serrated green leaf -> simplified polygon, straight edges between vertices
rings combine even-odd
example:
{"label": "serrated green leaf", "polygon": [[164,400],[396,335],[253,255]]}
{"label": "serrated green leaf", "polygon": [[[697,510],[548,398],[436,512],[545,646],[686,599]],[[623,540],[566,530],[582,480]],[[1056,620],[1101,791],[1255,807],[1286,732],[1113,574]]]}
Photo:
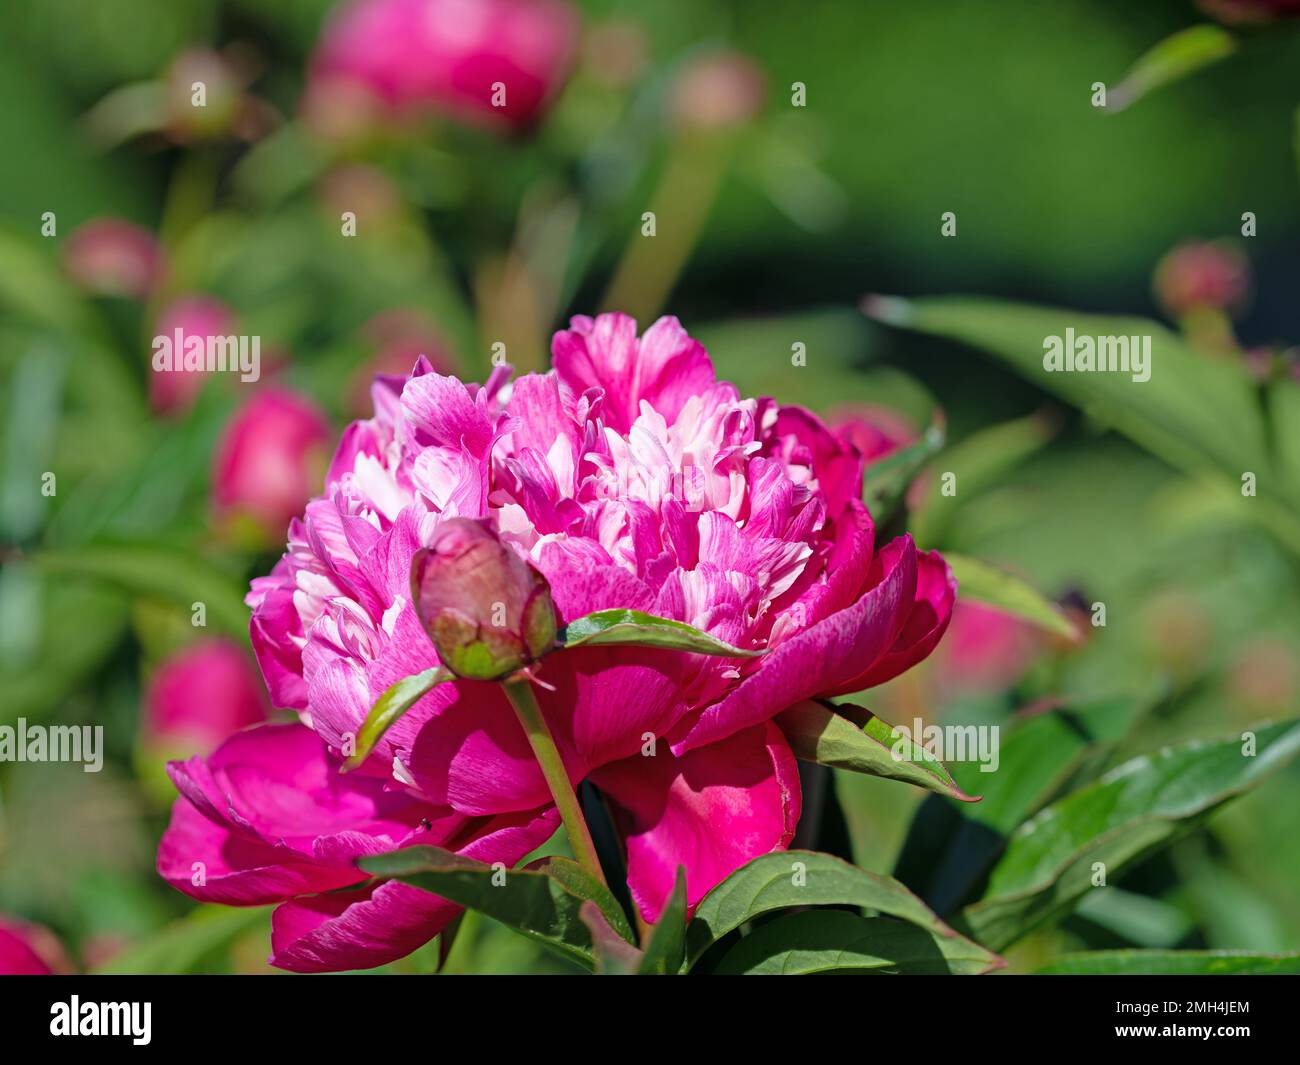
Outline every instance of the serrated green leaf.
{"label": "serrated green leaf", "polygon": [[1127,865],[1195,827],[1215,808],[1250,789],[1300,753],[1300,722],[1290,721],[1255,730],[1255,755],[1243,754],[1243,739],[1189,743],[1129,761],[1090,785],[1045,808],[1010,837],[1006,851],[994,867],[983,898],[964,910],[956,926],[997,951],[1002,949],[1064,909],[1092,886],[1095,864],[1101,862],[1109,882]]}
{"label": "serrated green leaf", "polygon": [[1181,951],[1151,950],[1108,950],[1064,955],[1038,971],[1036,975],[1300,975],[1300,953],[1262,954],[1240,951],[1197,950]]}
{"label": "serrated green leaf", "polygon": [[978,975],[998,966],[991,965],[987,953],[968,940],[944,938],[916,925],[881,917],[866,918],[840,910],[817,910],[781,916],[750,933],[724,955],[714,973],[721,975],[803,975],[856,972]]}
{"label": "serrated green leaf", "polygon": [[1078,635],[1075,627],[1056,605],[1030,585],[986,562],[963,555],[944,552],[944,556],[958,582],[960,597],[965,600],[978,602],[998,609],[1068,639],[1076,639]]}
{"label": "serrated green leaf", "polygon": [[592,969],[595,965],[592,933],[581,917],[582,903],[590,901],[597,905],[611,927],[630,943],[634,940],[626,918],[610,892],[569,858],[547,857],[525,868],[506,872],[504,879],[489,865],[437,847],[418,846],[359,859],[357,866],[376,876],[400,880],[482,913],[543,944],[563,956]]}
{"label": "serrated green leaf", "polygon": [[[967,794],[958,787],[943,762],[875,715],[851,704],[841,704],[840,712],[815,701],[805,701],[785,710],[776,720],[798,758],[838,768],[902,781],[966,802],[977,802],[978,798]],[[843,715],[858,710],[854,721]],[[855,723],[857,717],[865,717],[861,724]]]}
{"label": "serrated green leaf", "polygon": [[455,679],[452,673],[440,666],[433,667],[418,674],[406,677],[389,687],[372,706],[356,736],[354,753],[345,760],[344,771],[357,768],[367,759],[384,733],[421,698],[439,684]]}
{"label": "serrated green leaf", "polygon": [[977,944],[967,941],[941,920],[902,884],[891,878],[863,870],[830,855],[798,850],[766,854],[742,866],[702,899],[687,929],[687,958],[692,965],[712,943],[755,918],[775,910],[798,906],[855,906],[903,920],[944,941],[954,941],[954,952],[964,957],[978,958],[983,969],[1000,967],[1001,959]]}
{"label": "serrated green leaf", "polygon": [[628,609],[609,609],[595,612],[574,620],[559,633],[558,640],[561,647],[620,645],[654,647],[725,657],[755,657],[763,654],[763,650],[742,650],[715,638],[704,632],[684,623]]}

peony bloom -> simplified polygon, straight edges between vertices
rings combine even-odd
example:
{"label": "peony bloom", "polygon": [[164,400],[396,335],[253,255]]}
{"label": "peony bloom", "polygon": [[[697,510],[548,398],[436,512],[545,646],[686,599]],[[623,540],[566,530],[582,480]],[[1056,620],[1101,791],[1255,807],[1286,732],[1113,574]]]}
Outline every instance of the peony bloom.
{"label": "peony bloom", "polygon": [[6,916],[0,916],[0,976],[65,974],[72,972],[72,966],[62,946],[55,935],[46,928]]}
{"label": "peony bloom", "polygon": [[147,743],[179,755],[211,752],[228,735],[267,719],[268,708],[263,690],[245,652],[230,639],[210,638],[194,643],[167,659],[154,673],[147,688],[143,727]]}
{"label": "peony bloom", "polygon": [[64,249],[63,260],[65,271],[80,286],[95,294],[143,299],[148,293],[161,273],[162,254],[155,239],[148,230],[121,219],[105,217],[87,222],[72,233]]}
{"label": "peony bloom", "polygon": [[574,10],[561,0],[356,0],[341,7],[326,26],[312,60],[306,106],[319,129],[336,129],[340,110],[355,115],[359,123],[375,113],[401,115],[432,108],[466,121],[523,128],[535,121],[567,76],[577,45],[578,18]]}
{"label": "peony bloom", "polygon": [[258,391],[235,415],[227,425],[217,449],[213,475],[213,501],[219,513],[241,513],[252,518],[267,536],[273,539],[300,510],[309,497],[331,435],[328,419],[316,406],[303,397],[277,386]]}
{"label": "peony bloom", "polygon": [[[553,341],[554,370],[508,383],[501,368],[481,387],[436,374],[423,359],[404,380],[377,379],[374,417],[346,430],[326,477],[326,488],[289,527],[289,549],[270,575],[253,580],[251,637],[275,703],[298,709],[333,758],[348,748],[375,699],[397,680],[440,664],[411,599],[412,560],[449,516],[481,519],[546,578],[561,623],[604,608],[633,608],[693,625],[735,646],[769,653],[736,661],[652,648],[586,647],[553,652],[534,666],[539,702],[573,780],[589,779],[604,794],[626,842],[629,890],[646,920],[657,920],[681,864],[692,905],[742,863],[790,843],[802,802],[794,755],[773,717],[802,699],[857,691],[886,681],[926,656],[945,631],[956,585],[939,554],[918,552],[908,536],[878,546],[861,496],[862,460],[809,411],[745,397],[716,379],[708,354],[673,318],[662,318],[638,338],[633,320],[612,314],[577,319]],[[536,816],[551,803],[547,786],[510,704],[497,683],[461,680],[434,688],[385,734],[365,763],[330,794],[367,786],[489,825]],[[184,791],[201,809],[224,810],[229,789],[217,782],[215,800]],[[384,847],[415,841],[395,830],[382,833]],[[357,964],[340,937],[338,964]],[[195,822],[182,799],[176,818]],[[252,751],[256,732],[236,738]],[[304,881],[293,892],[329,888]],[[197,840],[185,853],[207,853]],[[319,906],[342,907],[334,895]]]}
{"label": "peony bloom", "polygon": [[941,685],[953,693],[978,693],[1004,690],[1019,680],[1042,649],[1042,640],[1032,625],[1008,613],[977,602],[962,602],[955,605],[947,635],[934,660]]}
{"label": "peony bloom", "polygon": [[[191,339],[225,336],[234,332],[234,314],[225,304],[208,296],[187,296],[176,300],[164,310],[155,324],[155,337],[175,338],[179,329],[181,340],[176,350],[183,351]],[[176,370],[150,372],[149,388],[151,405],[159,413],[173,416],[183,414],[192,406],[210,376],[202,371]]]}

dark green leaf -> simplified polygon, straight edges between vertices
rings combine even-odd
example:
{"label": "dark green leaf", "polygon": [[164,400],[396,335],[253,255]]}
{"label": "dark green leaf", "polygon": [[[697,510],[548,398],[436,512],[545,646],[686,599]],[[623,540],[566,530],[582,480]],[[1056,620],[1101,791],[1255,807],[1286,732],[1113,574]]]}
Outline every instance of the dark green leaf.
{"label": "dark green leaf", "polygon": [[883,917],[866,918],[840,910],[816,910],[781,916],[751,933],[724,955],[715,971],[719,975],[806,975],[824,973],[870,972],[904,974],[982,974],[1000,966],[985,951],[967,940],[946,938],[915,925]]}
{"label": "dark green leaf", "polygon": [[397,879],[473,909],[515,929],[588,968],[595,968],[592,933],[581,917],[581,905],[589,900],[598,906],[610,926],[631,944],[633,935],[625,917],[607,888],[589,876],[573,861],[560,857],[545,858],[527,868],[504,872],[485,864],[436,847],[418,846],[357,860],[361,869],[380,877]]}
{"label": "dark green leaf", "polygon": [[454,679],[453,674],[441,667],[433,667],[418,674],[406,677],[389,687],[372,706],[357,734],[355,750],[344,763],[344,770],[354,769],[364,762],[386,731],[421,698],[439,684]]}
{"label": "dark green leaf", "polygon": [[[965,802],[976,802],[979,798],[968,795],[958,787],[942,762],[887,723],[868,712],[862,726],[819,702],[805,701],[787,709],[776,719],[798,758],[838,768],[904,781]],[[842,704],[847,709],[860,710],[850,704]]]}
{"label": "dark green leaf", "polygon": [[1109,882],[1127,865],[1193,828],[1217,807],[1248,790],[1300,753],[1300,722],[1290,721],[1255,730],[1256,754],[1245,755],[1240,737],[1218,742],[1194,742],[1126,762],[1091,785],[1044,809],[1010,836],[1005,853],[994,868],[983,898],[965,909],[959,927],[992,948],[1000,950],[1062,910],[1090,888],[1096,863],[1102,863]]}
{"label": "dark green leaf", "polygon": [[656,647],[724,657],[753,657],[763,654],[763,650],[744,650],[734,647],[684,623],[651,615],[635,610],[611,609],[592,613],[571,622],[559,633],[559,644],[565,648],[600,645],[623,645]]}
{"label": "dark green leaf", "polygon": [[683,967],[685,948],[687,901],[685,868],[678,866],[674,889],[650,934],[639,971],[644,975],[656,975],[675,974]]}
{"label": "dark green leaf", "polygon": [[830,855],[798,850],[767,854],[747,863],[710,891],[700,903],[687,931],[687,958],[693,963],[715,941],[764,913],[796,906],[855,906],[910,922],[939,940],[952,941],[954,954],[978,958],[983,968],[999,967],[1002,961],[978,945],[965,940],[944,923],[923,902],[896,880],[863,870]]}

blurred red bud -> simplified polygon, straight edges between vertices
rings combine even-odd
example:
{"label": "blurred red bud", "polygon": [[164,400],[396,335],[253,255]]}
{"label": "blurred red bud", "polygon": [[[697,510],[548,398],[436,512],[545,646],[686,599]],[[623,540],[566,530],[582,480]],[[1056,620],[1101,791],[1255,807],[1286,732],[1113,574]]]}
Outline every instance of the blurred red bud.
{"label": "blurred red bud", "polygon": [[690,59],[678,74],[671,91],[670,114],[675,124],[681,128],[699,130],[720,130],[742,125],[752,120],[762,108],[766,95],[766,79],[760,67],[749,57],[735,51],[718,51]]}
{"label": "blurred red bud", "polygon": [[180,758],[209,753],[235,731],[266,720],[269,709],[260,680],[243,650],[231,640],[219,637],[200,640],[166,659],[153,674],[147,687],[144,707],[143,734],[148,746],[164,749],[169,757]]}
{"label": "blurred red bud", "polygon": [[90,220],[72,233],[63,249],[63,265],[68,276],[81,287],[95,294],[143,299],[161,274],[162,255],[158,244],[148,230],[121,219],[108,217]]}
{"label": "blurred red bud", "polygon": [[1246,300],[1250,284],[1249,264],[1241,252],[1230,244],[1210,242],[1185,242],[1172,249],[1157,265],[1154,283],[1156,298],[1167,314],[1176,319],[1197,309],[1210,308],[1228,311],[1239,309]]}

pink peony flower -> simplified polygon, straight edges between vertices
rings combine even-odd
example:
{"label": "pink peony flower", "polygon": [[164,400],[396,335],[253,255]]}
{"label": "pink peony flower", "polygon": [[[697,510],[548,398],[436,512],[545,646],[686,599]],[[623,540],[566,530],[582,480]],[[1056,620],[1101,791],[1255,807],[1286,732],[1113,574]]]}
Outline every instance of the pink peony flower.
{"label": "pink peony flower", "polygon": [[[183,352],[192,337],[205,338],[230,335],[234,330],[234,314],[225,304],[208,296],[188,296],[177,300],[165,309],[155,324],[155,336],[174,339],[179,328],[181,340],[178,350]],[[153,409],[161,414],[173,416],[185,413],[194,403],[210,375],[204,372],[173,369],[166,371],[152,371],[149,376],[150,401]]]}
{"label": "pink peony flower", "polygon": [[363,120],[376,110],[401,115],[428,108],[471,122],[523,127],[532,124],[566,78],[577,47],[578,17],[563,0],[356,0],[341,7],[325,27],[312,61],[306,105],[308,113],[323,120],[315,125],[328,130],[340,126],[335,113],[341,107]]}
{"label": "pink peony flower", "polygon": [[153,746],[165,747],[174,754],[208,753],[230,734],[267,719],[268,708],[263,690],[244,651],[230,639],[212,638],[196,642],[167,659],[153,674],[146,692],[144,726],[146,740]]}
{"label": "pink peony flower", "polygon": [[1006,689],[1020,679],[1042,648],[1042,640],[1033,626],[1008,613],[980,603],[964,601],[955,605],[948,633],[936,656],[937,672],[943,686],[952,692],[991,692]]}
{"label": "pink peony flower", "polygon": [[6,916],[0,916],[0,976],[69,974],[73,967],[57,937],[46,928]]}
{"label": "pink peony flower", "polygon": [[[860,499],[863,461],[807,410],[740,396],[732,384],[716,381],[708,354],[673,318],[660,319],[639,338],[631,318],[610,314],[577,319],[553,341],[554,371],[507,383],[504,368],[481,387],[436,374],[423,359],[404,380],[377,379],[374,417],[347,428],[327,474],[326,489],[289,528],[289,552],[250,591],[252,641],[275,703],[299,709],[332,757],[349,746],[375,699],[394,682],[439,663],[410,599],[412,559],[446,516],[481,518],[546,577],[561,622],[606,608],[633,608],[685,622],[739,647],[768,649],[766,656],[734,661],[650,648],[588,647],[554,652],[535,666],[539,701],[573,780],[587,778],[604,793],[626,842],[630,891],[646,920],[656,920],[682,864],[692,905],[742,863],[789,843],[801,809],[794,754],[772,718],[801,699],[851,692],[882,683],[930,653],[948,624],[956,585],[939,554],[918,552],[908,536],[876,547],[871,519]],[[488,823],[538,816],[550,804],[548,787],[500,685],[463,679],[431,690],[383,736],[364,766],[331,789],[403,787],[403,797]],[[358,964],[340,932],[338,964]],[[384,847],[415,841],[386,831]],[[327,887],[293,883],[284,896]],[[236,738],[252,751],[256,732]],[[176,818],[193,822],[182,800]],[[198,802],[222,810],[224,798]],[[206,853],[197,840],[185,853]]]}
{"label": "pink peony flower", "polygon": [[327,417],[306,398],[277,386],[257,391],[227,424],[218,446],[213,473],[213,500],[218,513],[240,512],[252,518],[269,537],[274,538],[301,509],[309,497],[332,433]]}
{"label": "pink peony flower", "polygon": [[105,217],[87,222],[72,233],[64,249],[63,260],[65,271],[79,285],[92,293],[143,299],[148,293],[161,273],[162,254],[153,236],[148,230],[121,219]]}

